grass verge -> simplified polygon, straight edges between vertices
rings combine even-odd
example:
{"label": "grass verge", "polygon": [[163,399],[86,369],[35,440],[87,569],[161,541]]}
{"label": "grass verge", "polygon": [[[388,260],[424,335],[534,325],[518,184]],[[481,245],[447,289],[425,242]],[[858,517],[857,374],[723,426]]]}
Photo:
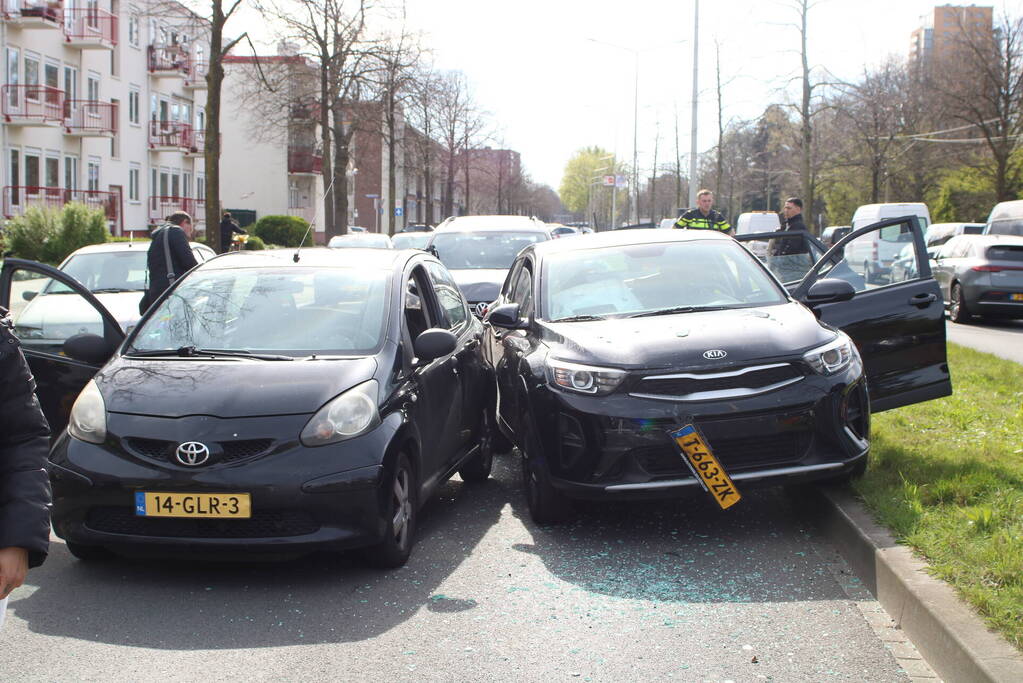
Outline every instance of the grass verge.
{"label": "grass verge", "polygon": [[950,343],[948,353],[954,388],[953,396],[875,415],[873,424],[871,461],[865,476],[853,485],[880,522],[890,528],[898,539],[926,558],[936,576],[950,583],[994,628],[1023,651],[1023,366]]}

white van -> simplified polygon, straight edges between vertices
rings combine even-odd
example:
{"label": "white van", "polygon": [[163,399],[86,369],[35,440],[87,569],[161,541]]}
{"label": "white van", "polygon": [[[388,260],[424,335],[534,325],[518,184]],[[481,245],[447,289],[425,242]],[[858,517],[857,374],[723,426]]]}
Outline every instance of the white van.
{"label": "white van", "polygon": [[[863,276],[868,283],[882,284],[886,282],[891,271],[891,265],[907,242],[912,241],[912,233],[907,231],[895,231],[886,230],[872,232],[847,244],[845,248],[845,259],[853,270]],[[926,230],[931,223],[929,211],[925,203],[891,203],[862,205],[855,211],[851,222],[853,232],[861,228],[883,220],[907,216],[916,216],[921,230]]]}
{"label": "white van", "polygon": [[738,216],[735,223],[735,235],[772,232],[780,230],[781,226],[779,215],[777,213],[769,211],[757,211],[743,213]]}
{"label": "white van", "polygon": [[1016,200],[997,203],[990,214],[983,234],[1016,235],[1023,235],[1023,200]]}

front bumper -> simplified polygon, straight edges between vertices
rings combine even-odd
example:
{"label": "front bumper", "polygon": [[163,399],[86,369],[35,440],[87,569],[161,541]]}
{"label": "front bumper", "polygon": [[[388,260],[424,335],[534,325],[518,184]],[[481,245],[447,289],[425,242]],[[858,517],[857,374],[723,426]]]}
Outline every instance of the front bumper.
{"label": "front bumper", "polygon": [[[308,416],[289,416],[224,420],[201,416],[174,419],[110,414],[108,420],[109,437],[104,445],[86,443],[63,434],[51,450],[49,469],[54,498],[52,517],[55,533],[69,542],[120,549],[155,548],[279,552],[343,549],[374,544],[384,537],[386,525],[383,512],[387,499],[383,487],[386,452],[403,419],[395,413],[373,431],[351,440],[316,448],[303,447],[296,438]],[[133,500],[137,491],[195,493],[248,493],[251,498],[252,518],[163,518],[135,516]],[[221,460],[203,468],[188,468],[174,463],[152,444],[163,441],[178,442],[193,439],[215,444],[219,435],[266,436],[269,443],[261,453],[253,446],[236,458],[227,458],[229,449],[222,449]],[[291,439],[273,439],[273,434],[289,434]]]}

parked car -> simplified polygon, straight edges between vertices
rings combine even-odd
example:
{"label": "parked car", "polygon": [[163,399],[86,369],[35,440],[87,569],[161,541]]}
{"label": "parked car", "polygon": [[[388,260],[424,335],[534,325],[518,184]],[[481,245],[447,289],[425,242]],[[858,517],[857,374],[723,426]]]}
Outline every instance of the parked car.
{"label": "parked car", "polygon": [[26,356],[38,382],[37,392],[51,425],[60,431],[70,406],[70,421],[51,449],[49,470],[54,491],[53,526],[72,554],[87,560],[104,555],[104,549],[299,552],[320,549],[364,548],[371,562],[385,567],[402,565],[412,549],[421,503],[455,471],[468,481],[484,481],[491,469],[489,416],[493,379],[478,347],[482,330],[447,270],[427,252],[372,250],[310,250],[245,252],[204,263],[174,283],[126,338],[109,312],[86,288],[60,270],[33,262],[7,258],[0,270],[0,292],[5,300],[11,282],[27,273],[56,281],[90,303],[105,325],[101,336],[66,330],[62,351],[26,347]]}
{"label": "parked car", "polygon": [[366,233],[371,232],[367,228],[359,226],[349,225],[348,228],[348,233]]}
{"label": "parked car", "polygon": [[[114,242],[85,246],[73,252],[59,265],[60,269],[82,284],[109,310],[122,329],[131,329],[139,319],[139,302],[148,286],[147,254],[150,242],[144,241]],[[11,311],[18,325],[18,333],[25,345],[59,350],[67,331],[99,333],[102,329],[102,323],[94,308],[81,298],[67,295],[71,290],[55,280],[36,277],[26,277],[11,284],[14,290],[11,302]],[[189,244],[197,261],[201,263],[216,256],[215,252],[205,245],[193,242]]]}
{"label": "parked car", "polygon": [[581,234],[578,230],[572,227],[559,224],[548,224],[551,234],[553,238],[560,238],[566,236]]}
{"label": "parked car", "polygon": [[[870,283],[879,284],[885,282],[890,273],[891,264],[908,239],[908,232],[897,233],[890,231],[873,231],[869,237],[850,243],[847,248],[846,258],[850,266]],[[921,229],[925,231],[930,224],[929,211],[925,203],[885,203],[859,206],[853,215],[852,224],[853,231],[874,223],[888,219],[907,216],[915,216]]]}
{"label": "parked car", "polygon": [[406,249],[411,248],[425,250],[427,247],[432,237],[431,232],[424,232],[416,231],[414,232],[401,232],[391,237],[391,243],[393,248],[398,249]]}
{"label": "parked car", "polygon": [[837,226],[828,226],[822,231],[820,240],[825,247],[829,248],[835,244],[840,238],[852,231],[852,227],[847,225],[839,225]]}
{"label": "parked car", "polygon": [[432,232],[434,229],[434,227],[429,225],[423,224],[408,224],[402,228],[400,232],[404,233],[415,232]]}
{"label": "parked car", "polygon": [[474,311],[480,312],[485,305],[495,299],[517,253],[527,245],[552,239],[548,225],[536,219],[520,216],[465,216],[447,219],[436,228],[428,248],[433,251],[451,272]]}
{"label": "parked car", "polygon": [[770,211],[755,211],[742,213],[736,218],[734,234],[737,235],[756,233],[773,232],[781,229],[781,224],[779,216],[776,212]]}
{"label": "parked car", "polygon": [[[497,423],[522,453],[522,474],[531,516],[540,523],[563,519],[573,498],[609,499],[676,496],[703,486],[720,501],[726,472],[734,487],[854,477],[865,468],[869,444],[870,413],[950,394],[951,386],[946,361],[943,315],[923,250],[922,231],[911,221],[922,278],[870,290],[833,277],[843,263],[840,248],[850,239],[891,225],[890,221],[848,235],[788,293],[759,261],[730,237],[709,231],[638,231],[600,233],[584,242],[553,242],[530,245],[519,254],[499,297],[486,316],[486,348],[497,375]],[[671,435],[698,434],[715,459],[697,467],[695,454],[684,456]]]}
{"label": "parked car", "polygon": [[971,223],[935,223],[928,227],[925,233],[925,241],[928,247],[933,246],[939,246],[949,241],[952,237],[962,234],[982,234],[985,228],[985,224]]}
{"label": "parked car", "polygon": [[984,234],[1023,236],[1023,200],[1000,202],[994,207],[989,215]]}
{"label": "parked car", "polygon": [[327,246],[334,249],[345,248],[363,248],[386,249],[392,248],[391,238],[383,234],[365,232],[367,233],[352,233],[332,237],[328,242]]}
{"label": "parked car", "polygon": [[968,323],[977,316],[988,317],[1023,318],[1023,236],[1003,235],[961,235],[952,238],[940,248],[932,265],[935,278],[938,282],[951,320],[958,323]]}

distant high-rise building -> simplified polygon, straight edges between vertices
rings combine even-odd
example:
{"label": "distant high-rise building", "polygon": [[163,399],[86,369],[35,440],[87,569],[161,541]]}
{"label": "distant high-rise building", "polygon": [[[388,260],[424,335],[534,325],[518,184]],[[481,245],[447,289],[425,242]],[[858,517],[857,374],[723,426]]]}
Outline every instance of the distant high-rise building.
{"label": "distant high-rise building", "polygon": [[921,16],[921,26],[912,32],[909,57],[911,62],[921,64],[952,49],[970,35],[990,35],[993,30],[993,8],[972,5],[966,6],[943,5],[935,7],[932,13]]}

